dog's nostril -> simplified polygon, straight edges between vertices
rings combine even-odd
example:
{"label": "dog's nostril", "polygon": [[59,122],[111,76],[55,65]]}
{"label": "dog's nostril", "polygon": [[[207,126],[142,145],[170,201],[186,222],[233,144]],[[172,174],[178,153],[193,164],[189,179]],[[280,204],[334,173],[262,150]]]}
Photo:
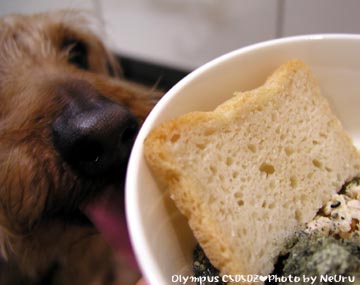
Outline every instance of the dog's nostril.
{"label": "dog's nostril", "polygon": [[114,103],[105,99],[98,99],[94,105],[84,106],[76,103],[76,108],[70,105],[52,124],[53,140],[54,145],[65,162],[71,166],[73,170],[85,176],[92,176],[114,175],[125,168],[134,140],[138,131],[139,125],[135,116],[124,107]]}
{"label": "dog's nostril", "polygon": [[99,161],[100,159],[104,154],[104,148],[101,143],[98,142],[85,139],[82,139],[74,145],[70,155],[73,159],[78,161],[79,163],[83,162],[88,163],[95,162],[95,163]]}

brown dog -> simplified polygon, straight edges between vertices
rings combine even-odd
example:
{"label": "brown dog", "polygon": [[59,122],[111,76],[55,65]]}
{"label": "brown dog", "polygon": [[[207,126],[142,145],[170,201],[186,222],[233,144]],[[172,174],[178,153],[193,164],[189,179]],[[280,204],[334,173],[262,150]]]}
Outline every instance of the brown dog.
{"label": "brown dog", "polygon": [[[115,207],[122,214],[122,190],[126,165],[131,147],[139,127],[160,94],[117,79],[119,69],[114,59],[106,50],[98,38],[86,28],[86,23],[77,12],[62,12],[53,14],[42,14],[31,16],[9,16],[0,21],[0,228],[1,254],[6,261],[0,268],[0,284],[77,284],[131,284],[138,276],[126,264],[126,250],[120,245],[117,249],[119,254],[115,257],[107,243],[83,213],[87,213],[99,225]],[[126,234],[123,219],[118,225],[102,226],[109,234],[108,241],[114,241],[119,234],[111,236],[113,230]],[[115,189],[120,195],[112,193]],[[102,205],[97,205],[97,201],[101,201]]]}

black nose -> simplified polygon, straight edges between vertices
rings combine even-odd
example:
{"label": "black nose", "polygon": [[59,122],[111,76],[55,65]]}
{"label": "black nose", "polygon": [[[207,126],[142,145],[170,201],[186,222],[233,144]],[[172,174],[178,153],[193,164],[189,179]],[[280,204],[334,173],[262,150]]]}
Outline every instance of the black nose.
{"label": "black nose", "polygon": [[83,175],[90,176],[95,176],[120,173],[121,167],[125,167],[139,126],[136,117],[124,107],[98,95],[93,89],[87,87],[85,90],[88,91],[84,96],[84,88],[76,92],[76,88],[72,88],[68,93],[71,95],[69,102],[62,113],[53,123],[52,128],[54,145],[64,160],[76,171]]}

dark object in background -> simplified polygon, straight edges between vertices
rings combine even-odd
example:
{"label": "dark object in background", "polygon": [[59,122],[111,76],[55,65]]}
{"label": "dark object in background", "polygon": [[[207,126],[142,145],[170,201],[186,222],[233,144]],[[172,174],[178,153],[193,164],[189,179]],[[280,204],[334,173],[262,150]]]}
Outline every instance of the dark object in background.
{"label": "dark object in background", "polygon": [[183,70],[174,68],[167,66],[144,61],[121,55],[118,56],[121,63],[125,78],[129,80],[149,86],[153,86],[165,92],[167,91],[190,72]]}
{"label": "dark object in background", "polygon": [[205,285],[226,285],[226,283],[222,281],[222,279],[219,274],[219,270],[216,269],[211,263],[200,246],[201,245],[197,244],[193,252],[193,270],[194,276],[200,281],[196,283],[198,284]]}

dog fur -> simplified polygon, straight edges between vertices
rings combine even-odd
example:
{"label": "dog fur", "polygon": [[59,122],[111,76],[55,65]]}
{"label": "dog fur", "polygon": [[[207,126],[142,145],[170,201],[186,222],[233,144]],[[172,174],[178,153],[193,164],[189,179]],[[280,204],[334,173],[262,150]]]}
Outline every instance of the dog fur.
{"label": "dog fur", "polygon": [[[88,27],[87,17],[71,11],[64,11],[55,13],[26,16],[16,15],[8,16],[0,21],[0,227],[1,253],[6,261],[0,267],[0,284],[50,284],[102,284],[131,284],[139,276],[126,266],[120,255],[114,255],[111,249],[94,227],[80,225],[70,219],[72,211],[96,197],[99,189],[104,188],[108,182],[103,180],[79,177],[54,149],[50,127],[55,118],[60,114],[71,99],[63,95],[63,90],[68,87],[81,89],[92,88],[101,95],[126,107],[142,122],[161,94],[150,89],[137,86],[119,78],[120,70],[114,58],[104,47],[100,40]],[[72,62],[72,48],[79,43],[86,46],[86,66],[78,66]],[[123,181],[118,181],[116,185],[120,187]]]}

